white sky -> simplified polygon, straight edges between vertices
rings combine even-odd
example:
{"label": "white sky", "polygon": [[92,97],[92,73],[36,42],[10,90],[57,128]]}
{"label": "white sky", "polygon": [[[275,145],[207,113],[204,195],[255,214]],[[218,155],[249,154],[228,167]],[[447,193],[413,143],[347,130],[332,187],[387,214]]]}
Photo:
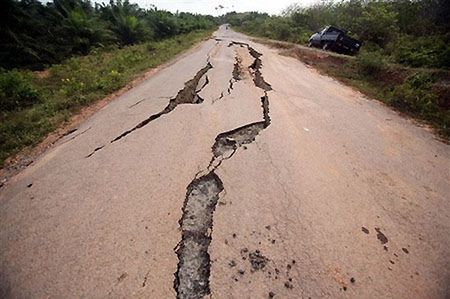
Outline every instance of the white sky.
{"label": "white sky", "polygon": [[[178,11],[183,12],[199,13],[202,14],[221,15],[231,11],[241,12],[252,11],[266,12],[270,14],[278,14],[291,4],[298,3],[304,6],[317,2],[319,0],[130,0],[130,2],[137,3],[144,8],[148,8],[151,4],[155,5],[158,9],[162,9],[174,12]],[[224,6],[225,8],[216,10],[216,8],[220,5]],[[96,0],[96,2],[102,2],[102,0]],[[105,4],[110,0],[106,0]]]}

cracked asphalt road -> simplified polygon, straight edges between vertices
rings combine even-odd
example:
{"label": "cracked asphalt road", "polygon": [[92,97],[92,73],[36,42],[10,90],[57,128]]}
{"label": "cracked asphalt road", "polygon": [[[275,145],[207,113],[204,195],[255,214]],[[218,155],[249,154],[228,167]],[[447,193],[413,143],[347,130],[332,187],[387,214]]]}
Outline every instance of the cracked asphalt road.
{"label": "cracked asphalt road", "polygon": [[291,58],[278,55],[277,51],[252,42],[242,35],[221,27],[212,39],[185,54],[144,82],[121,96],[93,116],[0,189],[0,298],[199,298],[203,296],[221,298],[444,298],[450,296],[450,147],[437,140],[432,133],[380,104]]}

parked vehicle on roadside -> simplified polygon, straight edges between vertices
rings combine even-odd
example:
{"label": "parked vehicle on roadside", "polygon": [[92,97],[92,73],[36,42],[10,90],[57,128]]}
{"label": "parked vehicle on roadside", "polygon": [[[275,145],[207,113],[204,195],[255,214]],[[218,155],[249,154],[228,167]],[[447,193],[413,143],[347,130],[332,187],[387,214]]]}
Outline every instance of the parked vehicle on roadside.
{"label": "parked vehicle on roadside", "polygon": [[362,46],[361,42],[355,39],[350,37],[342,30],[336,27],[332,26],[327,26],[322,30],[314,34],[310,37],[308,46],[321,48],[324,50],[328,50],[339,53],[343,54],[352,55],[356,54]]}

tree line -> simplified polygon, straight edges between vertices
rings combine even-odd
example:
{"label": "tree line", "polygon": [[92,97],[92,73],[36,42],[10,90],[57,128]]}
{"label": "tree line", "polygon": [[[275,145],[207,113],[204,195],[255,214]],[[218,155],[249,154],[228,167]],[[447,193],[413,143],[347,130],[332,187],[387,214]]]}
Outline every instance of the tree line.
{"label": "tree line", "polygon": [[153,6],[149,9],[144,9],[126,0],[112,0],[107,4],[93,4],[88,0],[54,0],[45,4],[37,0],[2,0],[0,15],[0,68],[25,68],[37,70],[62,61],[75,55],[84,55],[89,53],[93,48],[115,46],[125,46],[148,41],[156,41],[197,30],[214,28],[216,21],[212,16],[205,16],[188,13],[176,13],[160,10]]}
{"label": "tree line", "polygon": [[229,23],[234,27],[250,34],[298,43],[306,44],[311,34],[328,25],[334,25],[346,30],[352,36],[363,41],[363,51],[376,53],[394,62],[415,67],[450,68],[450,0],[359,0],[337,1],[325,0],[310,6],[290,5],[280,16],[271,16],[267,14],[254,12],[244,13],[230,13],[218,18],[187,13],[176,13],[160,10],[153,6],[148,9],[144,9],[126,0],[112,0],[107,4],[92,3],[88,0],[54,0],[45,4],[37,0],[2,0],[0,18],[0,67],[5,69],[20,68],[39,70],[73,56],[88,54],[93,48],[120,47],[148,41],[156,41],[201,29],[210,29],[219,23]]}
{"label": "tree line", "polygon": [[321,29],[327,25],[334,25],[347,31],[349,35],[363,41],[363,51],[374,52],[389,58],[390,61],[415,67],[450,67],[450,1],[446,0],[351,0],[347,1],[322,1],[314,5],[306,7],[298,5],[292,5],[285,10],[281,16],[271,16],[267,14],[254,12],[246,13],[229,13],[222,18],[222,20],[243,31],[251,34],[274,39],[306,44],[311,34]]}

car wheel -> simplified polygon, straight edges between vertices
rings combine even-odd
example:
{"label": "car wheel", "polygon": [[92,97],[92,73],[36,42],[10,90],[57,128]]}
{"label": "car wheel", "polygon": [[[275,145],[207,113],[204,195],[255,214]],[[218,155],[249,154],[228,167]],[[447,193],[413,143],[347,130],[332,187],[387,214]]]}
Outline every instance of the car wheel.
{"label": "car wheel", "polygon": [[322,47],[323,50],[326,51],[329,49],[329,44],[327,43],[325,43]]}
{"label": "car wheel", "polygon": [[309,42],[308,45],[308,47],[313,47],[313,46],[312,42]]}

